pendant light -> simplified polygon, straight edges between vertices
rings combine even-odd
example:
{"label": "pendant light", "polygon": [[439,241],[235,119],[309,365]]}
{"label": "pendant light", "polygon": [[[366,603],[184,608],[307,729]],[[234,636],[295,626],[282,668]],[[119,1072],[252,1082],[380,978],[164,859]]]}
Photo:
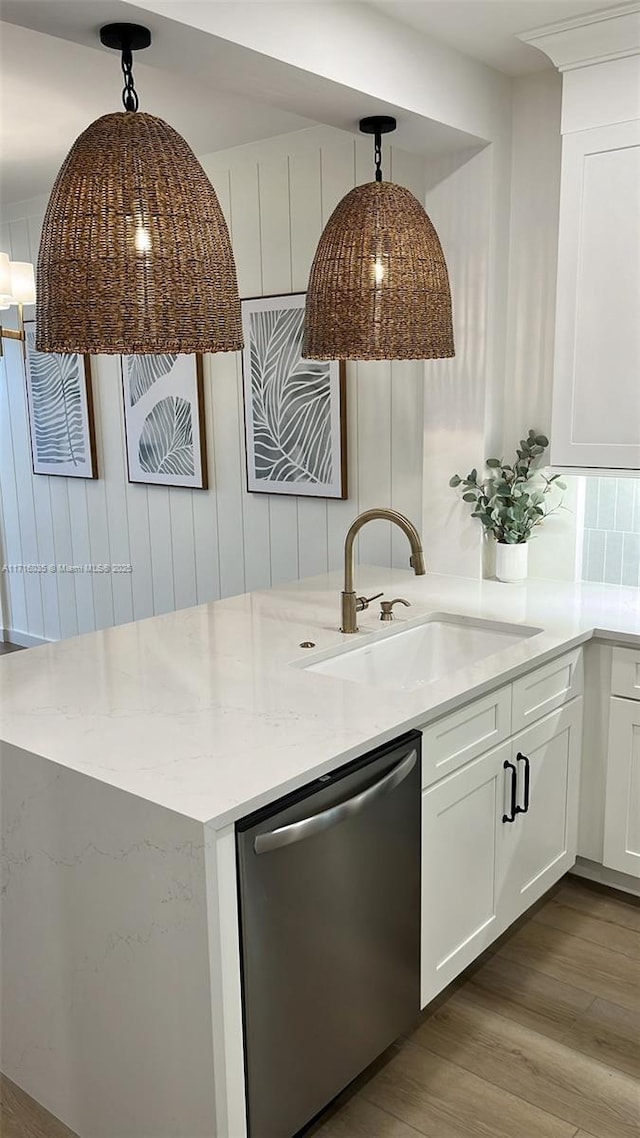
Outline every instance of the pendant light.
{"label": "pendant light", "polygon": [[382,135],[396,129],[396,119],[386,116],[374,116],[360,120],[360,130],[375,137],[375,181],[355,187],[338,204],[322,233],[311,269],[306,300],[303,357],[314,359],[423,359],[453,357],[454,350],[450,288],[446,264],[439,238],[421,203],[407,188],[382,180],[381,157]]}
{"label": "pendant light", "polygon": [[184,139],[163,120],[139,111],[133,78],[133,52],[150,46],[150,30],[135,24],[110,24],[100,29],[101,44],[121,51],[124,111],[106,115],[93,122],[74,143],[56,179],[45,216],[38,261],[36,319],[37,349],[44,352],[121,353],[182,353],[232,351],[242,349],[241,315],[235,267],[227,226],[214,190],[203,169]]}

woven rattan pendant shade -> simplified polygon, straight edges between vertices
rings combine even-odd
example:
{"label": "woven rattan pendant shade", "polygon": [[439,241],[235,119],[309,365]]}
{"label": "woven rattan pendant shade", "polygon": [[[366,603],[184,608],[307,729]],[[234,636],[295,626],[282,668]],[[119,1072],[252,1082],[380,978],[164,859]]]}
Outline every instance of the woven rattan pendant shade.
{"label": "woven rattan pendant shade", "polygon": [[38,261],[36,320],[38,350],[47,352],[178,353],[233,351],[242,348],[241,314],[234,261],[226,223],[213,188],[199,162],[183,138],[164,121],[146,113],[119,112],[97,119],[76,141],[60,170],[46,211]]}
{"label": "woven rattan pendant shade", "polygon": [[451,298],[447,268],[438,235],[418,199],[408,189],[392,183],[376,181],[356,187],[341,200],[330,218],[321,237],[311,269],[306,301],[303,357],[315,359],[427,359],[454,356]]}

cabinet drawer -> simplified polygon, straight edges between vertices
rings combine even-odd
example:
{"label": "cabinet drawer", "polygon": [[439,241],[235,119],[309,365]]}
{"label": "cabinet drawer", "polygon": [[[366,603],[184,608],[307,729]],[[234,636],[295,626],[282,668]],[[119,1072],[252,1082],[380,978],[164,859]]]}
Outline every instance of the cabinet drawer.
{"label": "cabinet drawer", "polygon": [[427,786],[497,745],[509,736],[511,729],[511,686],[507,685],[485,697],[477,700],[429,725],[423,731],[423,787]]}
{"label": "cabinet drawer", "polygon": [[583,680],[582,651],[579,649],[556,659],[513,682],[512,707],[512,731],[516,733],[583,692]]}
{"label": "cabinet drawer", "polygon": [[633,699],[640,700],[640,651],[632,649],[614,648],[612,655],[612,674],[611,691],[612,695]]}

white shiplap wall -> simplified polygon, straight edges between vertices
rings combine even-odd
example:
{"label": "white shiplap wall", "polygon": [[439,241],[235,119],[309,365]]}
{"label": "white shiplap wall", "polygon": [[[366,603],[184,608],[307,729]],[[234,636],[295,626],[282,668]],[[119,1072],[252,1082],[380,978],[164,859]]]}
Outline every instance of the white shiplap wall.
{"label": "white shiplap wall", "polygon": [[[560,120],[562,89],[561,75],[553,69],[517,79],[513,89],[513,143],[512,147],[509,264],[505,365],[503,453],[513,455],[519,440],[530,426],[550,436],[552,395],[561,154]],[[581,489],[577,478],[565,478],[568,488],[564,498],[564,509],[552,515],[537,529],[529,545],[529,571],[532,576],[572,580],[576,577],[578,547],[581,543]]]}
{"label": "white shiplap wall", "polygon": [[[211,487],[207,492],[132,485],[127,482],[118,358],[100,355],[93,365],[99,480],[89,481],[32,475],[21,345],[5,339],[0,382],[0,562],[16,564],[132,563],[132,575],[1,573],[2,625],[15,637],[57,639],[339,567],[346,528],[359,511],[373,505],[393,505],[419,523],[422,505],[422,442],[423,366],[420,362],[359,364],[348,367],[349,499],[343,502],[246,494],[242,386],[240,356],[222,354],[205,359],[206,434]],[[311,259],[323,226],[338,200],[351,186],[371,178],[370,142],[328,128],[320,127],[205,157],[203,163],[217,191],[231,230],[242,296],[305,291]],[[0,245],[16,259],[36,260],[43,203],[5,210]],[[405,543],[386,523],[374,523],[362,534],[360,558],[379,564],[408,564]],[[424,163],[419,157],[392,150],[387,160],[388,174],[424,198]]]}
{"label": "white shiplap wall", "polygon": [[488,147],[479,152],[446,156],[429,164],[425,206],[445,247],[452,290],[456,355],[451,359],[425,362],[423,497],[423,526],[429,567],[437,572],[474,577],[481,574],[481,549],[479,524],[470,517],[468,506],[460,501],[460,496],[448,486],[453,473],[464,475],[474,466],[480,467],[484,454],[485,410],[488,387],[487,364],[488,344],[495,333],[489,310],[491,247],[491,196],[495,151]]}
{"label": "white shiplap wall", "polygon": [[553,69],[518,79],[513,89],[513,142],[512,147],[509,270],[507,313],[504,432],[506,449],[511,449],[525,428],[532,426],[550,435],[558,237],[561,151],[560,117],[561,111],[561,76]]}

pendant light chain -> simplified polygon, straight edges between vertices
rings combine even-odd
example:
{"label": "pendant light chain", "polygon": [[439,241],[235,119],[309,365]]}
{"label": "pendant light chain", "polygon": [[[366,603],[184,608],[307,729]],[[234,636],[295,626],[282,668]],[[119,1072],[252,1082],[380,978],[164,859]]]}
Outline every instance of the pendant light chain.
{"label": "pendant light chain", "polygon": [[139,101],[137,93],[135,89],[133,75],[133,55],[130,45],[125,45],[122,50],[121,65],[125,81],[125,85],[122,94],[122,99],[125,110],[129,112],[137,112],[139,105]]}
{"label": "pendant light chain", "polygon": [[375,178],[376,182],[382,182],[382,136],[380,132],[376,130],[374,147],[375,169]]}

